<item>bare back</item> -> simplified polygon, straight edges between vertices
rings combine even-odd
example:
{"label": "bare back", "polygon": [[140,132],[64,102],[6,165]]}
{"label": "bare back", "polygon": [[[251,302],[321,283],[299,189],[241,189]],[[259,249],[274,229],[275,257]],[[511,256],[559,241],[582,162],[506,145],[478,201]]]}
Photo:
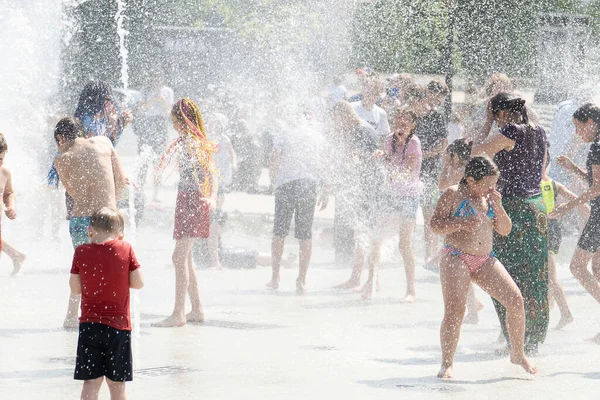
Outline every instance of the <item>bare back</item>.
{"label": "bare back", "polygon": [[[111,143],[107,138],[98,136],[87,139],[77,138],[69,149],[55,159],[55,165],[65,188],[74,201],[73,217],[88,216],[102,207],[116,207],[116,183],[119,187],[123,176],[120,170],[120,163]],[[115,161],[117,167],[115,172]]]}

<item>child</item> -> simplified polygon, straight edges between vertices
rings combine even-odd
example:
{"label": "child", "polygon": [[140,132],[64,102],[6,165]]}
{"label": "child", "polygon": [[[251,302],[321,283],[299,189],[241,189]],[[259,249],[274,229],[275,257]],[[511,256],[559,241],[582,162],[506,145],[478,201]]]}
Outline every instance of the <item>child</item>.
{"label": "child", "polygon": [[[470,158],[472,142],[470,142],[465,139],[457,139],[450,144],[446,150],[443,166],[439,181],[439,190],[443,192],[449,187],[458,184],[464,175],[465,168]],[[469,324],[475,324],[479,323],[478,312],[483,308],[483,304],[477,300],[472,283],[469,288],[467,300],[467,314],[463,322]],[[431,264],[439,264],[439,258]],[[432,271],[439,274],[439,268]]]}
{"label": "child", "polygon": [[[2,200],[5,207],[5,215],[10,219],[16,219],[15,200],[15,195],[12,186],[12,180],[11,171],[4,165],[4,161],[8,148],[4,134],[0,133],[0,191],[2,194]],[[13,263],[13,270],[12,275],[16,275],[20,270],[22,264],[25,260],[26,256],[11,246],[5,241],[1,239],[1,232],[0,234],[0,250],[5,252],[11,259]]]}
{"label": "child", "polygon": [[[212,156],[217,150],[216,145],[208,140],[202,116],[198,107],[192,100],[185,98],[174,104],[171,113],[174,128],[180,135],[169,147],[162,158],[159,168],[164,168],[166,162],[177,152],[180,178],[178,187],[174,223],[175,248],[172,257],[175,268],[176,283],[175,304],[171,316],[152,325],[159,327],[184,326],[187,322],[200,323],[204,322],[204,315],[200,301],[196,276],[192,260],[193,243],[199,238],[208,238],[210,231],[210,214],[216,210],[218,186],[215,174],[215,167]],[[185,315],[186,294],[189,294],[192,310]]]}
{"label": "child", "polygon": [[369,260],[369,276],[363,291],[363,298],[368,299],[372,297],[373,291],[378,282],[378,268],[380,253],[380,246],[387,229],[392,226],[399,231],[399,248],[405,269],[407,290],[403,302],[410,303],[414,302],[416,297],[415,282],[415,258],[413,250],[413,233],[415,228],[421,188],[421,182],[419,178],[422,161],[421,141],[414,133],[417,116],[410,111],[400,111],[395,117],[393,127],[393,134],[388,137],[384,158],[388,171],[388,188],[377,216],[375,236],[371,244],[371,252]]}
{"label": "child", "polygon": [[143,288],[143,277],[133,249],[130,244],[122,240],[124,223],[122,215],[114,208],[104,207],[92,214],[88,231],[90,243],[81,245],[75,250],[69,283],[73,294],[82,296],[76,364],[74,376],[75,380],[84,380],[81,399],[98,399],[98,394],[105,376],[112,399],[125,399],[126,393],[125,382],[132,381],[132,362],[130,308],[130,288],[139,289]]}
{"label": "child", "polygon": [[[561,317],[555,329],[559,330],[574,321],[573,316],[566,301],[566,298],[562,287],[558,281],[557,275],[555,255],[558,253],[562,239],[561,224],[559,220],[555,219],[548,219],[548,260],[549,282],[549,290],[548,292],[549,302],[554,298],[561,313]],[[551,179],[548,175],[550,160],[549,148],[546,155],[545,167],[542,173],[541,189],[543,198],[546,206],[546,212],[549,214],[554,210],[559,196],[573,201],[577,196],[560,183]],[[577,208],[584,214],[589,214],[589,206],[584,205]]]}
{"label": "child", "polygon": [[523,297],[516,285],[502,265],[495,257],[492,251],[492,236],[494,231],[504,236],[510,233],[513,224],[503,208],[501,196],[495,188],[499,175],[498,167],[487,157],[473,157],[466,166],[464,176],[460,183],[447,189],[439,200],[431,222],[431,228],[436,234],[445,235],[443,255],[440,265],[440,272],[444,302],[444,316],[440,330],[442,353],[442,365],[437,377],[442,378],[452,378],[454,355],[458,342],[466,304],[469,285],[473,281],[503,305],[507,310],[507,322],[511,347],[511,362],[522,366],[528,372],[534,374],[538,371],[526,357],[524,351],[524,339],[525,321]]}

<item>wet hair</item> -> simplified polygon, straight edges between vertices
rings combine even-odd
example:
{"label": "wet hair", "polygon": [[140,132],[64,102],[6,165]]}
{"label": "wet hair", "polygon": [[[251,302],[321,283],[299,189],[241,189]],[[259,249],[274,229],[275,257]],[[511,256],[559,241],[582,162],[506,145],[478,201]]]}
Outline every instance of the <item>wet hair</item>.
{"label": "wet hair", "polygon": [[449,92],[449,90],[448,86],[444,83],[437,81],[434,80],[429,82],[427,86],[427,91],[432,94],[436,95],[440,95],[447,96]]}
{"label": "wet hair", "polygon": [[72,117],[63,117],[57,124],[54,130],[54,137],[57,142],[59,137],[63,138],[66,141],[73,141],[77,138],[85,136],[84,128],[80,120]]}
{"label": "wet hair", "polygon": [[426,98],[427,96],[427,89],[420,85],[414,84],[409,86],[408,86],[405,91],[404,95],[407,102],[411,102],[421,100]]}
{"label": "wet hair", "polygon": [[350,117],[354,120],[357,125],[361,123],[361,120],[354,109],[349,102],[343,100],[339,100],[331,107],[330,112],[330,116],[339,116]]}
{"label": "wet hair", "polygon": [[471,159],[466,165],[464,175],[460,182],[461,185],[466,185],[467,179],[469,177],[471,177],[477,182],[484,178],[488,176],[494,176],[499,174],[499,170],[497,166],[489,157],[485,156],[476,156]]}
{"label": "wet hair", "polygon": [[496,92],[499,86],[506,89],[504,90],[513,90],[513,85],[511,80],[506,74],[502,73],[493,73],[486,82],[484,86],[484,92],[486,97],[492,97]]}
{"label": "wet hair", "polygon": [[117,102],[110,86],[107,82],[98,80],[99,81],[91,81],[86,84],[81,92],[76,110],[74,116],[79,119],[82,120],[84,116],[88,115],[92,116],[98,114],[104,114],[105,106],[105,102],[110,102],[117,106]]}
{"label": "wet hair", "polygon": [[507,111],[513,114],[520,114],[522,124],[529,124],[529,120],[527,112],[525,105],[525,100],[519,97],[513,96],[507,93],[500,93],[491,98],[491,108],[494,116],[497,116],[500,111]]}
{"label": "wet hair", "polygon": [[121,213],[116,209],[108,207],[104,207],[92,213],[90,220],[90,226],[96,230],[105,233],[110,233],[116,235],[122,233],[124,229],[124,219]]}
{"label": "wet hair", "polygon": [[596,136],[600,136],[600,107],[597,106],[591,103],[586,103],[578,108],[573,114],[573,118],[583,123],[587,122],[591,119],[594,123],[596,127]]}
{"label": "wet hair", "polygon": [[472,141],[468,141],[467,139],[462,138],[454,141],[447,147],[446,151],[448,155],[452,158],[456,157],[461,163],[468,163],[471,157]]}
{"label": "wet hair", "polygon": [[8,146],[4,134],[0,133],[0,153],[3,153],[7,151],[8,150]]}
{"label": "wet hair", "polygon": [[[394,118],[394,124],[398,120],[403,117],[409,117],[414,124],[417,119],[416,114],[411,111],[407,110],[400,110]],[[406,153],[407,149],[407,145],[413,136],[414,134],[414,128],[406,138],[403,145],[402,154],[402,160],[404,160]],[[398,143],[397,135],[396,137],[395,132],[392,136],[392,141],[391,145],[392,149],[392,154],[396,154]]]}
{"label": "wet hair", "polygon": [[[204,123],[200,110],[194,101],[188,98],[180,99],[172,108],[171,117],[178,123],[181,130],[179,137],[171,143],[161,157],[158,170],[163,170],[170,162],[173,156],[179,149],[183,149],[192,159],[193,169],[193,175],[204,197],[209,197],[212,190],[210,183],[210,176],[216,173],[212,157],[212,154],[217,152],[218,149],[217,144],[208,140]],[[204,181],[200,183],[200,177],[204,175]],[[199,167],[201,171],[196,170]]]}

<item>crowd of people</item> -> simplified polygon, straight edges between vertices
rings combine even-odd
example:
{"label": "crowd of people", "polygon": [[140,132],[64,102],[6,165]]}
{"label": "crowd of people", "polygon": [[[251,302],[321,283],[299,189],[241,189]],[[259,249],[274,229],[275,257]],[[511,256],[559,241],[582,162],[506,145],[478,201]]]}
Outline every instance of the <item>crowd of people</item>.
{"label": "crowd of people", "polygon": [[[273,272],[267,288],[279,289],[281,264],[294,262],[294,255],[284,255],[285,241],[294,219],[294,237],[299,241],[297,293],[305,293],[312,252],[314,210],[327,208],[330,196],[335,196],[334,243],[336,262],[353,266],[350,278],[336,288],[358,289],[364,267],[368,266],[368,276],[361,291],[366,300],[379,290],[382,241],[395,233],[405,273],[406,291],[402,301],[410,304],[416,300],[414,237],[419,210],[424,219],[424,268],[440,274],[445,313],[440,330],[442,355],[441,378],[452,378],[454,356],[463,323],[477,323],[481,306],[472,287],[475,283],[492,297],[510,360],[532,374],[538,371],[528,357],[536,354],[548,331],[550,305],[555,299],[561,314],[558,330],[574,320],[557,276],[555,258],[561,243],[561,219],[577,209],[582,230],[569,268],[584,288],[600,303],[600,250],[600,108],[577,97],[560,106],[552,128],[561,129],[560,154],[552,151],[553,137],[539,124],[534,110],[517,94],[508,76],[494,73],[487,81],[480,101],[467,101],[456,113],[447,113],[448,87],[435,79],[424,85],[408,74],[392,75],[385,86],[381,76],[366,68],[357,71],[362,91],[350,97],[340,78],[336,80],[326,101],[287,105],[274,137],[269,172],[275,200],[271,255],[252,254],[250,263],[270,264]],[[175,102],[174,93],[155,76],[134,113],[121,109],[108,83],[92,81],[83,90],[74,117],[63,117],[53,129],[58,151],[48,175],[48,184],[65,186],[70,235],[75,252],[71,273],[71,293],[64,327],[80,329],[75,378],[85,380],[82,394],[95,399],[105,376],[114,399],[125,394],[124,382],[132,379],[129,288],[143,288],[143,278],[133,248],[123,240],[124,220],[117,208],[127,186],[144,187],[149,165],[154,167],[155,196],[164,170],[173,163],[179,172],[173,231],[176,286],[173,314],[152,326],[175,327],[204,321],[193,256],[199,238],[205,241],[209,266],[220,267],[226,258],[219,239],[226,217],[222,207],[239,164],[228,134],[228,117],[214,109],[204,118],[197,102],[187,98]],[[127,177],[115,148],[126,125],[134,121],[142,164],[138,176]],[[17,217],[10,172],[2,163],[8,147],[0,135],[0,181],[7,218]],[[13,253],[16,273],[25,257],[2,240],[3,250]],[[588,185],[568,189],[563,183],[573,175]],[[584,144],[590,144],[585,169],[579,165]],[[177,132],[176,139],[168,143],[167,124]],[[186,314],[186,297],[190,297],[191,311]],[[592,339],[600,344],[600,333]]]}

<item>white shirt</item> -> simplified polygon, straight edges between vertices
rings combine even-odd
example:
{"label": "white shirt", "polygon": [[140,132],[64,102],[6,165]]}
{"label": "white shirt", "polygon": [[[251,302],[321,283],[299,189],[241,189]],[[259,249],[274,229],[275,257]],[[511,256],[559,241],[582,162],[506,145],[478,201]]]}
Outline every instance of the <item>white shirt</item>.
{"label": "white shirt", "polygon": [[[159,90],[155,90],[148,92],[145,96],[145,100],[158,97],[164,99],[171,107],[174,103],[174,93],[172,89],[166,86],[162,86]],[[161,104],[153,103],[147,108],[145,115],[147,117],[168,117],[168,111],[166,114],[164,109],[159,105]]]}
{"label": "white shirt", "polygon": [[363,105],[361,101],[351,103],[352,106],[361,120],[362,120],[372,127],[376,132],[378,137],[374,138],[379,141],[383,137],[387,137],[391,132],[386,111],[374,104],[371,109],[366,109]]}
{"label": "white shirt", "polygon": [[278,134],[274,140],[274,149],[281,151],[279,166],[274,183],[276,188],[292,181],[302,179],[317,181],[320,175],[320,153],[322,148],[323,140],[322,136],[315,126],[305,123],[300,126],[285,130]]}

